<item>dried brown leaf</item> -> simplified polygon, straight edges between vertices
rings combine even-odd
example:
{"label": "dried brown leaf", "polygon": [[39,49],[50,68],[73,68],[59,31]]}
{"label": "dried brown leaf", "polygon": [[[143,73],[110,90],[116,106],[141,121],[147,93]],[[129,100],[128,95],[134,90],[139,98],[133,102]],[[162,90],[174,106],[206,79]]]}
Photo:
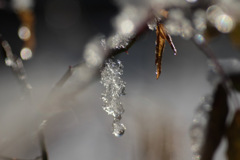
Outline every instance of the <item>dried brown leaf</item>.
{"label": "dried brown leaf", "polygon": [[156,48],[156,52],[155,50],[156,54],[155,63],[157,69],[156,70],[156,74],[157,74],[156,78],[158,79],[161,73],[162,58],[162,54],[165,46],[165,41],[167,40],[171,47],[174,52],[174,55],[176,55],[177,51],[171,37],[167,32],[163,25],[164,24],[158,23],[156,30],[157,39]]}

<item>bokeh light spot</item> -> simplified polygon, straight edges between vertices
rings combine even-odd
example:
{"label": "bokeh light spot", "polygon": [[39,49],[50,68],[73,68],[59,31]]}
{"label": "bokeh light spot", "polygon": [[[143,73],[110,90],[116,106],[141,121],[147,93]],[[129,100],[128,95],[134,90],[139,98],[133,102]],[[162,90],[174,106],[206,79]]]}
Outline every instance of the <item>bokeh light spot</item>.
{"label": "bokeh light spot", "polygon": [[232,31],[235,25],[233,24],[235,24],[233,19],[229,16],[225,14],[221,14],[223,15],[220,15],[217,17],[215,22],[215,26],[220,32],[224,33],[228,33]]}
{"label": "bokeh light spot", "polygon": [[120,28],[121,26],[121,32],[124,34],[130,34],[134,29],[134,25],[132,21],[127,19],[127,20],[122,21]]}
{"label": "bokeh light spot", "polygon": [[30,38],[31,34],[30,29],[29,28],[25,26],[21,26],[18,31],[18,35],[20,39],[24,40],[28,40]]}
{"label": "bokeh light spot", "polygon": [[28,59],[32,58],[32,53],[31,49],[27,48],[23,48],[20,53],[21,58],[24,60],[30,60]]}
{"label": "bokeh light spot", "polygon": [[204,37],[200,34],[196,34],[194,37],[195,41],[197,44],[201,44],[205,42],[205,41]]}

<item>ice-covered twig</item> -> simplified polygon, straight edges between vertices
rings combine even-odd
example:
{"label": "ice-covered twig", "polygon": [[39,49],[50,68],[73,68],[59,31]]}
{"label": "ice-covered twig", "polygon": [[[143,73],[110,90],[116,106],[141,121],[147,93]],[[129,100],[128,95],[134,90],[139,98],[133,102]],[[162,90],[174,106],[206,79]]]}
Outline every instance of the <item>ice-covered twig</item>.
{"label": "ice-covered twig", "polygon": [[213,64],[215,67],[216,71],[220,76],[223,83],[222,84],[228,94],[232,96],[235,107],[240,107],[240,103],[239,103],[238,99],[232,90],[233,85],[231,79],[230,79],[228,74],[226,74],[224,70],[220,64],[216,56],[215,55],[214,51],[210,48],[202,35],[198,34],[196,34],[192,39],[194,43],[205,55]]}
{"label": "ice-covered twig", "polygon": [[7,40],[5,40],[0,34],[0,42],[2,47],[4,51],[5,62],[7,66],[11,67],[11,68],[13,72],[16,76],[18,80],[25,90],[26,93],[29,94],[30,94],[31,88],[32,88],[30,84],[28,83],[26,78],[26,74],[22,60],[13,54],[11,47]]}
{"label": "ice-covered twig", "polygon": [[70,77],[72,76],[73,71],[75,68],[80,66],[80,64],[78,64],[74,66],[69,66],[69,68],[68,69],[58,82],[56,84],[52,90],[52,92],[53,92],[64,85],[64,84],[69,78]]}
{"label": "ice-covered twig", "polygon": [[[96,78],[100,76],[100,74],[99,70],[101,69],[101,65],[98,67],[92,67],[87,64],[86,60],[81,61],[83,62],[77,64],[70,67],[56,84],[52,90],[49,97],[48,101],[55,103],[56,101],[52,99],[52,98],[65,101],[68,98],[72,98],[84,88],[85,88],[95,80]],[[136,27],[134,35],[128,38],[128,43],[123,47],[118,47],[112,48],[107,45],[105,49],[101,52],[102,58],[102,62],[110,57],[115,56],[123,52],[125,52],[134,44],[136,40],[148,30],[147,22],[152,18],[153,18],[153,14],[151,13],[146,19],[142,21],[142,23],[137,26]],[[73,87],[72,85],[68,83],[76,74],[79,76],[79,79],[76,86]],[[61,104],[61,102],[57,101],[57,104],[53,104],[56,105]],[[62,97],[64,98],[59,98]]]}

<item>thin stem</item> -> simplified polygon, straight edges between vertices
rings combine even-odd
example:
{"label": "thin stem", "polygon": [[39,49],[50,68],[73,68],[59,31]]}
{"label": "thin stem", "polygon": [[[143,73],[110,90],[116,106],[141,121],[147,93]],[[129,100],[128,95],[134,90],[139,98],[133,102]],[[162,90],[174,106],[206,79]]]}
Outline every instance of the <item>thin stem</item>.
{"label": "thin stem", "polygon": [[5,40],[0,34],[0,39],[1,47],[3,48],[4,52],[4,56],[8,62],[6,63],[10,63],[7,65],[10,66],[13,72],[17,78],[20,83],[23,87],[28,95],[30,95],[31,89],[32,88],[30,84],[28,83],[26,78],[27,78],[24,66],[22,60],[13,54],[11,47],[7,40]]}
{"label": "thin stem", "polygon": [[[148,17],[138,26],[137,27],[136,32],[133,37],[130,38],[127,45],[123,48],[116,48],[112,49],[108,48],[106,49],[104,55],[106,55],[105,58],[106,59],[117,55],[124,52],[127,52],[140,36],[142,36],[148,29],[147,22],[155,16],[151,13],[150,13]],[[59,89],[72,77],[72,73],[77,69],[83,67],[83,68],[86,67],[86,63],[85,61],[81,61],[83,62],[77,64],[73,66],[70,66],[63,76],[61,78],[56,84],[50,93],[50,96],[48,97],[52,97],[52,94],[57,92],[56,91]],[[97,68],[91,72],[96,72],[96,76],[90,77],[92,78],[88,80],[90,81],[85,82],[85,84],[80,84],[80,86],[84,85],[83,89],[84,88],[94,81],[91,80],[95,78],[94,77],[98,76],[98,70],[101,70],[101,66],[100,68]],[[78,92],[79,92],[79,90],[77,91],[72,91],[70,97]]]}

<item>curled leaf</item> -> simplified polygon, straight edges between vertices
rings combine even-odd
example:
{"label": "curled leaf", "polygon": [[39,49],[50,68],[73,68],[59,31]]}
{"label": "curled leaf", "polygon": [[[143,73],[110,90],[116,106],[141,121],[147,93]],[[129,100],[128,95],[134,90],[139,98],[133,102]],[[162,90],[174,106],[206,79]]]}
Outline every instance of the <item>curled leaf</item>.
{"label": "curled leaf", "polygon": [[161,73],[162,58],[162,54],[165,46],[165,41],[167,40],[171,47],[174,52],[174,55],[176,55],[177,51],[175,47],[171,37],[167,32],[163,25],[164,24],[158,23],[157,27],[156,28],[156,33],[157,37],[156,48],[155,55],[156,53],[155,64],[157,68],[156,71],[157,76],[155,77],[158,79]]}
{"label": "curled leaf", "polygon": [[220,143],[223,136],[225,132],[226,121],[228,112],[227,93],[224,87],[220,84],[219,84],[214,94],[214,100],[212,105],[212,109],[209,113],[209,120],[206,128],[205,139],[203,144],[201,148],[201,152],[200,154],[201,160],[212,160],[215,152]]}

